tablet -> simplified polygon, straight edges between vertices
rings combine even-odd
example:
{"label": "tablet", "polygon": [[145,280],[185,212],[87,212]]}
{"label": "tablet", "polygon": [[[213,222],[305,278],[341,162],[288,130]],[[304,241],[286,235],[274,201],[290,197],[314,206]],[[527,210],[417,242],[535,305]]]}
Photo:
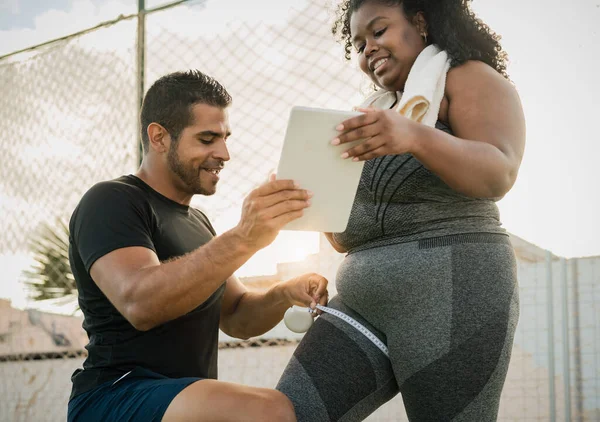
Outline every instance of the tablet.
{"label": "tablet", "polygon": [[353,204],[364,163],[341,158],[341,153],[364,140],[359,140],[334,147],[330,142],[340,133],[334,128],[347,119],[361,114],[360,112],[298,107],[292,107],[277,171],[277,179],[292,179],[299,182],[302,189],[307,189],[313,192],[312,205],[305,210],[302,217],[287,224],[282,230],[316,231],[321,232],[341,232],[345,231]]}

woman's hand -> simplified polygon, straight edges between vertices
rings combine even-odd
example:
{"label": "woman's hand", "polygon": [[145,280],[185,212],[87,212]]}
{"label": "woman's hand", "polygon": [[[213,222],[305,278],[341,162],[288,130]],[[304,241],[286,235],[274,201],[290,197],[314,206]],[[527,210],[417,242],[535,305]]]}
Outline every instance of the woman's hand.
{"label": "woman's hand", "polygon": [[405,117],[393,110],[382,110],[371,108],[357,108],[356,110],[365,113],[342,122],[336,129],[342,133],[332,141],[332,145],[339,145],[366,138],[364,142],[345,151],[341,158],[350,158],[354,161],[363,161],[386,155],[397,155],[411,152],[416,136],[416,129],[419,124]]}

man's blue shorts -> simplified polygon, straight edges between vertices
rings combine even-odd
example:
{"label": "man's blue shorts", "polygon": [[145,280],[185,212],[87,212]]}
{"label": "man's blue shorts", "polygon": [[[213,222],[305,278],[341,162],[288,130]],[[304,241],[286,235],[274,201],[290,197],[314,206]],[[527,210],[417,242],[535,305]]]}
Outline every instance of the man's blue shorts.
{"label": "man's blue shorts", "polygon": [[92,390],[76,396],[68,403],[68,422],[101,422],[115,421],[142,422],[160,422],[170,403],[179,393],[189,385],[201,379],[192,377],[173,379],[142,368],[137,368],[118,380],[113,380],[102,384]]}

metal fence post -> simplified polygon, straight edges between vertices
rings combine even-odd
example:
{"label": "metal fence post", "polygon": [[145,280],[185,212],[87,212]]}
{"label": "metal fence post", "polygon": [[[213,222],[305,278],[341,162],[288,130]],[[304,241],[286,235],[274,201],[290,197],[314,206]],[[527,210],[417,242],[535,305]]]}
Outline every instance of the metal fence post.
{"label": "metal fence post", "polygon": [[565,258],[561,258],[560,262],[561,266],[561,280],[562,296],[561,300],[562,304],[562,311],[563,353],[564,385],[564,395],[565,417],[566,422],[571,422],[571,405],[570,382],[570,353],[569,330],[569,318],[568,295],[567,264]]}
{"label": "metal fence post", "polygon": [[138,107],[136,115],[137,122],[138,164],[141,164],[143,156],[143,150],[141,136],[141,125],[139,116],[143,102],[144,90],[145,66],[145,23],[146,17],[145,0],[138,0],[137,49],[136,71],[137,99],[138,99],[137,103]]}
{"label": "metal fence post", "polygon": [[572,296],[574,300],[572,301],[573,307],[572,316],[574,317],[573,326],[573,334],[574,345],[572,350],[574,351],[574,379],[575,383],[574,388],[574,394],[576,402],[575,420],[582,422],[584,413],[583,402],[583,383],[581,331],[581,322],[580,307],[581,297],[579,291],[579,258],[570,258],[571,266]]}
{"label": "metal fence post", "polygon": [[555,389],[555,367],[554,344],[554,323],[553,300],[553,289],[552,266],[552,255],[550,251],[546,251],[546,264],[547,286],[547,300],[548,336],[549,384],[549,395],[550,417],[550,422],[556,422]]}

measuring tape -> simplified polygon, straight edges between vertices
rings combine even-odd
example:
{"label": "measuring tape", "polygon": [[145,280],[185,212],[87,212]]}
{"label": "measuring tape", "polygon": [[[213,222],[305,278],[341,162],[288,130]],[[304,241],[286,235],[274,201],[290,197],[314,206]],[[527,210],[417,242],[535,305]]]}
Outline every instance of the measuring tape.
{"label": "measuring tape", "polygon": [[[389,351],[387,347],[383,342],[364,326],[354,319],[344,313],[329,307],[324,306],[320,305],[316,305],[316,308],[322,311],[335,316],[339,318],[349,324],[360,332],[364,335],[389,358]],[[313,312],[315,311],[309,308],[309,312]]]}

